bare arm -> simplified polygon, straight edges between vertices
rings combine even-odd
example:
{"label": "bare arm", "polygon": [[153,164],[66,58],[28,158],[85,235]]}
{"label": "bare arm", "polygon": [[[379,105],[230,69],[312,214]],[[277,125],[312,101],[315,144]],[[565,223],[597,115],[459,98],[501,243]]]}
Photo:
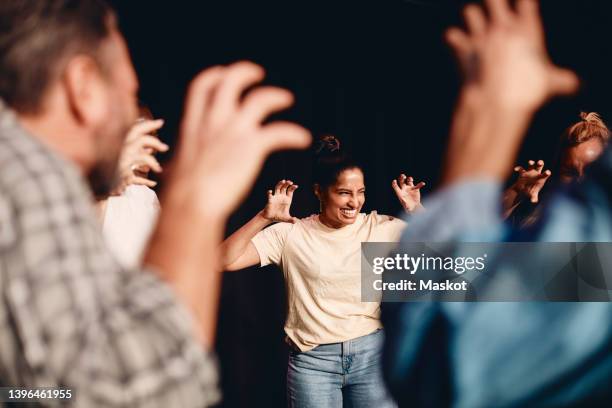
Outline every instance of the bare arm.
{"label": "bare arm", "polygon": [[281,180],[276,185],[274,191],[269,190],[267,194],[267,203],[265,208],[261,211],[245,225],[235,232],[222,243],[221,248],[223,255],[223,269],[227,271],[233,271],[245,268],[260,263],[260,256],[251,240],[254,237],[262,230],[269,225],[275,222],[284,222],[295,223],[298,219],[290,215],[290,208],[294,192],[299,187],[290,180]]}
{"label": "bare arm", "polygon": [[153,236],[145,258],[146,264],[155,266],[162,276],[173,288],[178,296],[197,319],[196,335],[206,347],[212,346],[214,337],[220,285],[218,242],[222,239],[225,223],[223,217],[213,215],[209,216],[193,206],[186,200],[175,200],[172,196],[172,191],[168,191],[168,195],[162,197],[161,201],[164,211]]}
{"label": "bare arm", "polygon": [[519,193],[511,186],[508,189],[504,191],[502,198],[502,210],[503,212],[502,217],[505,219],[509,218],[516,209],[521,203],[523,201]]}
{"label": "bare arm", "polygon": [[247,193],[268,154],[276,150],[307,147],[310,142],[310,134],[298,125],[287,122],[274,122],[262,124],[271,113],[284,109],[292,104],[292,95],[283,89],[270,87],[257,87],[241,98],[242,93],[264,77],[263,68],[251,63],[241,62],[225,67],[214,67],[199,74],[189,87],[176,159],[170,167],[167,191],[162,194],[161,203],[164,209],[145,257],[145,263],[155,268],[163,279],[173,288],[177,296],[192,312],[195,319],[195,334],[205,346],[210,347],[214,341],[220,283],[221,262],[219,246],[224,234],[226,220]]}
{"label": "bare arm", "polygon": [[[446,166],[442,185],[449,185],[461,180],[485,177],[503,181],[506,177],[519,148],[523,136],[532,117],[532,112],[518,109],[509,109],[503,106],[494,106],[486,101],[477,99],[471,100],[470,96],[464,95],[460,99],[455,118],[457,122],[469,118],[460,129],[461,133],[452,133],[447,151]],[[495,135],[495,140],[491,140],[491,135]]]}
{"label": "bare arm", "polygon": [[258,233],[273,222],[263,217],[262,212],[260,212],[248,222],[224,241],[221,246],[221,251],[223,254],[223,269],[227,271],[234,271],[249,267],[260,263],[260,258],[256,249],[250,240]]}
{"label": "bare arm", "polygon": [[567,94],[576,90],[579,82],[573,72],[555,66],[550,60],[547,53],[537,2],[533,0],[518,0],[515,11],[506,0],[487,0],[488,18],[482,8],[473,4],[465,8],[466,31],[454,27],[447,32],[447,39],[456,54],[465,76],[465,80],[454,117],[446,160],[443,184],[448,185],[464,179],[484,177],[500,181],[504,180],[512,166],[522,139],[534,113],[550,98],[559,94]]}

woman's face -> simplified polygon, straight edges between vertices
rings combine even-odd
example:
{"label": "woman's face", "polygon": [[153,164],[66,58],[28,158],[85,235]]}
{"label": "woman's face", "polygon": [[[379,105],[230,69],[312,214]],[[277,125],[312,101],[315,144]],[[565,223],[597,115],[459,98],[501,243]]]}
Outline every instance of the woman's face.
{"label": "woman's face", "polygon": [[323,191],[319,191],[319,196],[322,208],[320,219],[325,225],[334,228],[340,228],[354,223],[365,201],[365,189],[363,172],[358,168],[345,169],[340,173],[335,183]]}

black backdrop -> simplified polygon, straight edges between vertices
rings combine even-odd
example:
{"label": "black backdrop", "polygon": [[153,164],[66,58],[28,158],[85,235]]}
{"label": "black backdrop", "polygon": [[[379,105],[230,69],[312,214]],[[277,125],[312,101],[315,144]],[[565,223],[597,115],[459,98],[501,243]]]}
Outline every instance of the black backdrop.
{"label": "black backdrop", "polygon": [[[114,1],[141,83],[140,99],[167,123],[160,136],[167,142],[173,143],[187,83],[201,68],[246,59],[262,64],[268,72],[266,83],[284,86],[295,93],[297,104],[281,117],[299,121],[312,130],[315,136],[328,133],[338,135],[344,146],[365,163],[367,194],[366,209],[392,214],[400,212],[389,182],[402,171],[428,183],[424,195],[435,189],[459,80],[453,60],[441,37],[446,26],[460,23],[459,0],[281,1],[118,1]],[[284,406],[286,355],[283,336],[285,294],[281,273],[274,268],[252,269],[225,274],[220,310],[217,349],[222,369],[223,407]],[[551,162],[559,134],[583,110],[595,110],[612,119],[612,105],[606,96],[612,85],[609,75],[611,5],[605,0],[547,0],[541,5],[553,61],[577,70],[584,84],[578,96],[553,102],[538,114],[520,153],[520,161],[540,157]],[[281,178],[289,178],[299,184],[292,209],[295,216],[304,217],[316,211],[319,206],[311,192],[309,156],[306,152],[283,152],[270,157],[251,194],[229,222],[228,232],[232,232],[264,206],[265,191]]]}

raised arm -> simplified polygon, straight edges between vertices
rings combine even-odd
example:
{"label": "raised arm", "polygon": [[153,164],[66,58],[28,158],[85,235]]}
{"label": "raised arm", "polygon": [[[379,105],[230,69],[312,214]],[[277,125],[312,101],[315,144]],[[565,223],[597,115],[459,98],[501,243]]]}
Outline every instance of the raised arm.
{"label": "raised arm", "polygon": [[[516,0],[514,10],[509,0],[485,0],[487,13],[479,6],[472,4],[465,8],[466,29],[453,28],[447,32],[447,39],[458,57],[465,79],[453,119],[441,190],[429,200],[428,211],[419,216],[403,237],[403,241],[432,242],[481,239],[486,240],[497,237],[500,221],[498,188],[511,170],[520,144],[533,115],[551,96],[573,92],[578,87],[578,79],[573,73],[553,65],[547,55],[537,2],[533,0]],[[450,400],[454,390],[446,386],[457,380],[456,362],[446,357],[439,358],[439,349],[430,347],[432,340],[448,345],[453,344],[452,330],[445,330],[446,334],[440,335],[440,327],[452,327],[460,331],[460,326],[476,309],[455,308],[449,304],[422,303],[418,304],[388,304],[383,313],[386,335],[385,359],[391,363],[386,366],[390,389],[403,405],[436,404],[450,405],[458,401],[479,400],[477,387],[468,388],[462,399]],[[491,372],[491,362],[497,361],[489,355],[474,361],[482,373]],[[494,405],[500,401],[485,397],[480,401],[482,406]],[[405,344],[411,344],[410,352],[398,360],[397,353],[406,350]],[[424,375],[421,367],[430,367],[435,363],[430,376]],[[441,397],[432,403],[431,394]],[[532,395],[549,395],[539,390]],[[490,335],[503,336],[503,330]],[[491,313],[493,320],[499,314]],[[484,375],[484,382],[491,379]],[[507,403],[525,400],[521,398]]]}
{"label": "raised arm", "polygon": [[527,199],[534,204],[539,202],[539,194],[548,179],[552,173],[548,170],[543,171],[544,167],[544,160],[533,161],[529,159],[528,166],[526,169],[521,166],[517,166],[513,169],[519,175],[514,184],[507,189],[504,193],[502,201],[503,209],[503,217],[507,219],[523,201]]}
{"label": "raised arm", "polygon": [[267,195],[267,203],[264,209],[261,211],[246,224],[235,232],[222,243],[221,247],[221,251],[223,255],[223,269],[227,271],[233,271],[243,269],[260,263],[260,257],[254,245],[252,244],[251,239],[267,226],[275,222],[285,222],[294,223],[298,220],[290,215],[290,208],[292,201],[294,191],[299,187],[290,180],[281,180],[277,184],[274,190],[268,190]]}
{"label": "raised arm", "polygon": [[291,105],[294,99],[288,91],[273,87],[256,87],[242,97],[244,92],[264,78],[263,68],[251,63],[241,62],[225,67],[214,67],[199,74],[190,86],[180,132],[180,140],[175,161],[170,168],[168,185],[161,198],[163,211],[145,258],[145,264],[153,266],[170,285],[184,304],[192,311],[195,319],[195,333],[203,344],[210,347],[213,343],[216,322],[222,260],[220,255],[219,246],[223,238],[226,220],[248,192],[268,154],[283,149],[307,147],[311,140],[309,132],[300,126],[287,122],[265,122],[268,116]]}
{"label": "raised arm", "polygon": [[514,10],[507,0],[486,0],[489,18],[478,5],[468,5],[465,9],[466,30],[452,28],[447,33],[447,39],[458,59],[465,78],[453,122],[447,155],[443,183],[447,185],[470,178],[484,178],[501,181],[508,175],[523,137],[534,113],[550,98],[556,95],[571,93],[578,87],[578,80],[573,72],[555,66],[550,60],[546,50],[543,27],[541,23],[537,2],[533,0],[518,0]]}
{"label": "raised arm", "polygon": [[[143,185],[152,188],[156,186],[156,182],[147,178],[146,175],[150,169],[157,173],[162,173],[162,167],[153,155],[159,152],[167,152],[170,147],[151,134],[163,126],[164,121],[159,119],[157,120],[145,120],[135,123],[130,129],[123,144],[118,164],[117,178],[117,182],[110,195],[119,195],[123,193],[127,187],[132,184]],[[96,208],[100,222],[104,222],[107,202],[108,197],[97,197]]]}

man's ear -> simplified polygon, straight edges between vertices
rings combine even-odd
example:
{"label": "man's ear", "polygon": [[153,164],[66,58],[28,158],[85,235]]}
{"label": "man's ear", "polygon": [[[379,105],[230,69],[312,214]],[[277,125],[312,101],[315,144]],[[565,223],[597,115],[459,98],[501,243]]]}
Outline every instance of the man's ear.
{"label": "man's ear", "polygon": [[69,107],[76,120],[85,127],[102,125],[108,117],[109,102],[108,85],[100,69],[99,65],[92,57],[85,55],[79,55],[72,58],[66,66],[63,77],[63,81],[66,92]]}

